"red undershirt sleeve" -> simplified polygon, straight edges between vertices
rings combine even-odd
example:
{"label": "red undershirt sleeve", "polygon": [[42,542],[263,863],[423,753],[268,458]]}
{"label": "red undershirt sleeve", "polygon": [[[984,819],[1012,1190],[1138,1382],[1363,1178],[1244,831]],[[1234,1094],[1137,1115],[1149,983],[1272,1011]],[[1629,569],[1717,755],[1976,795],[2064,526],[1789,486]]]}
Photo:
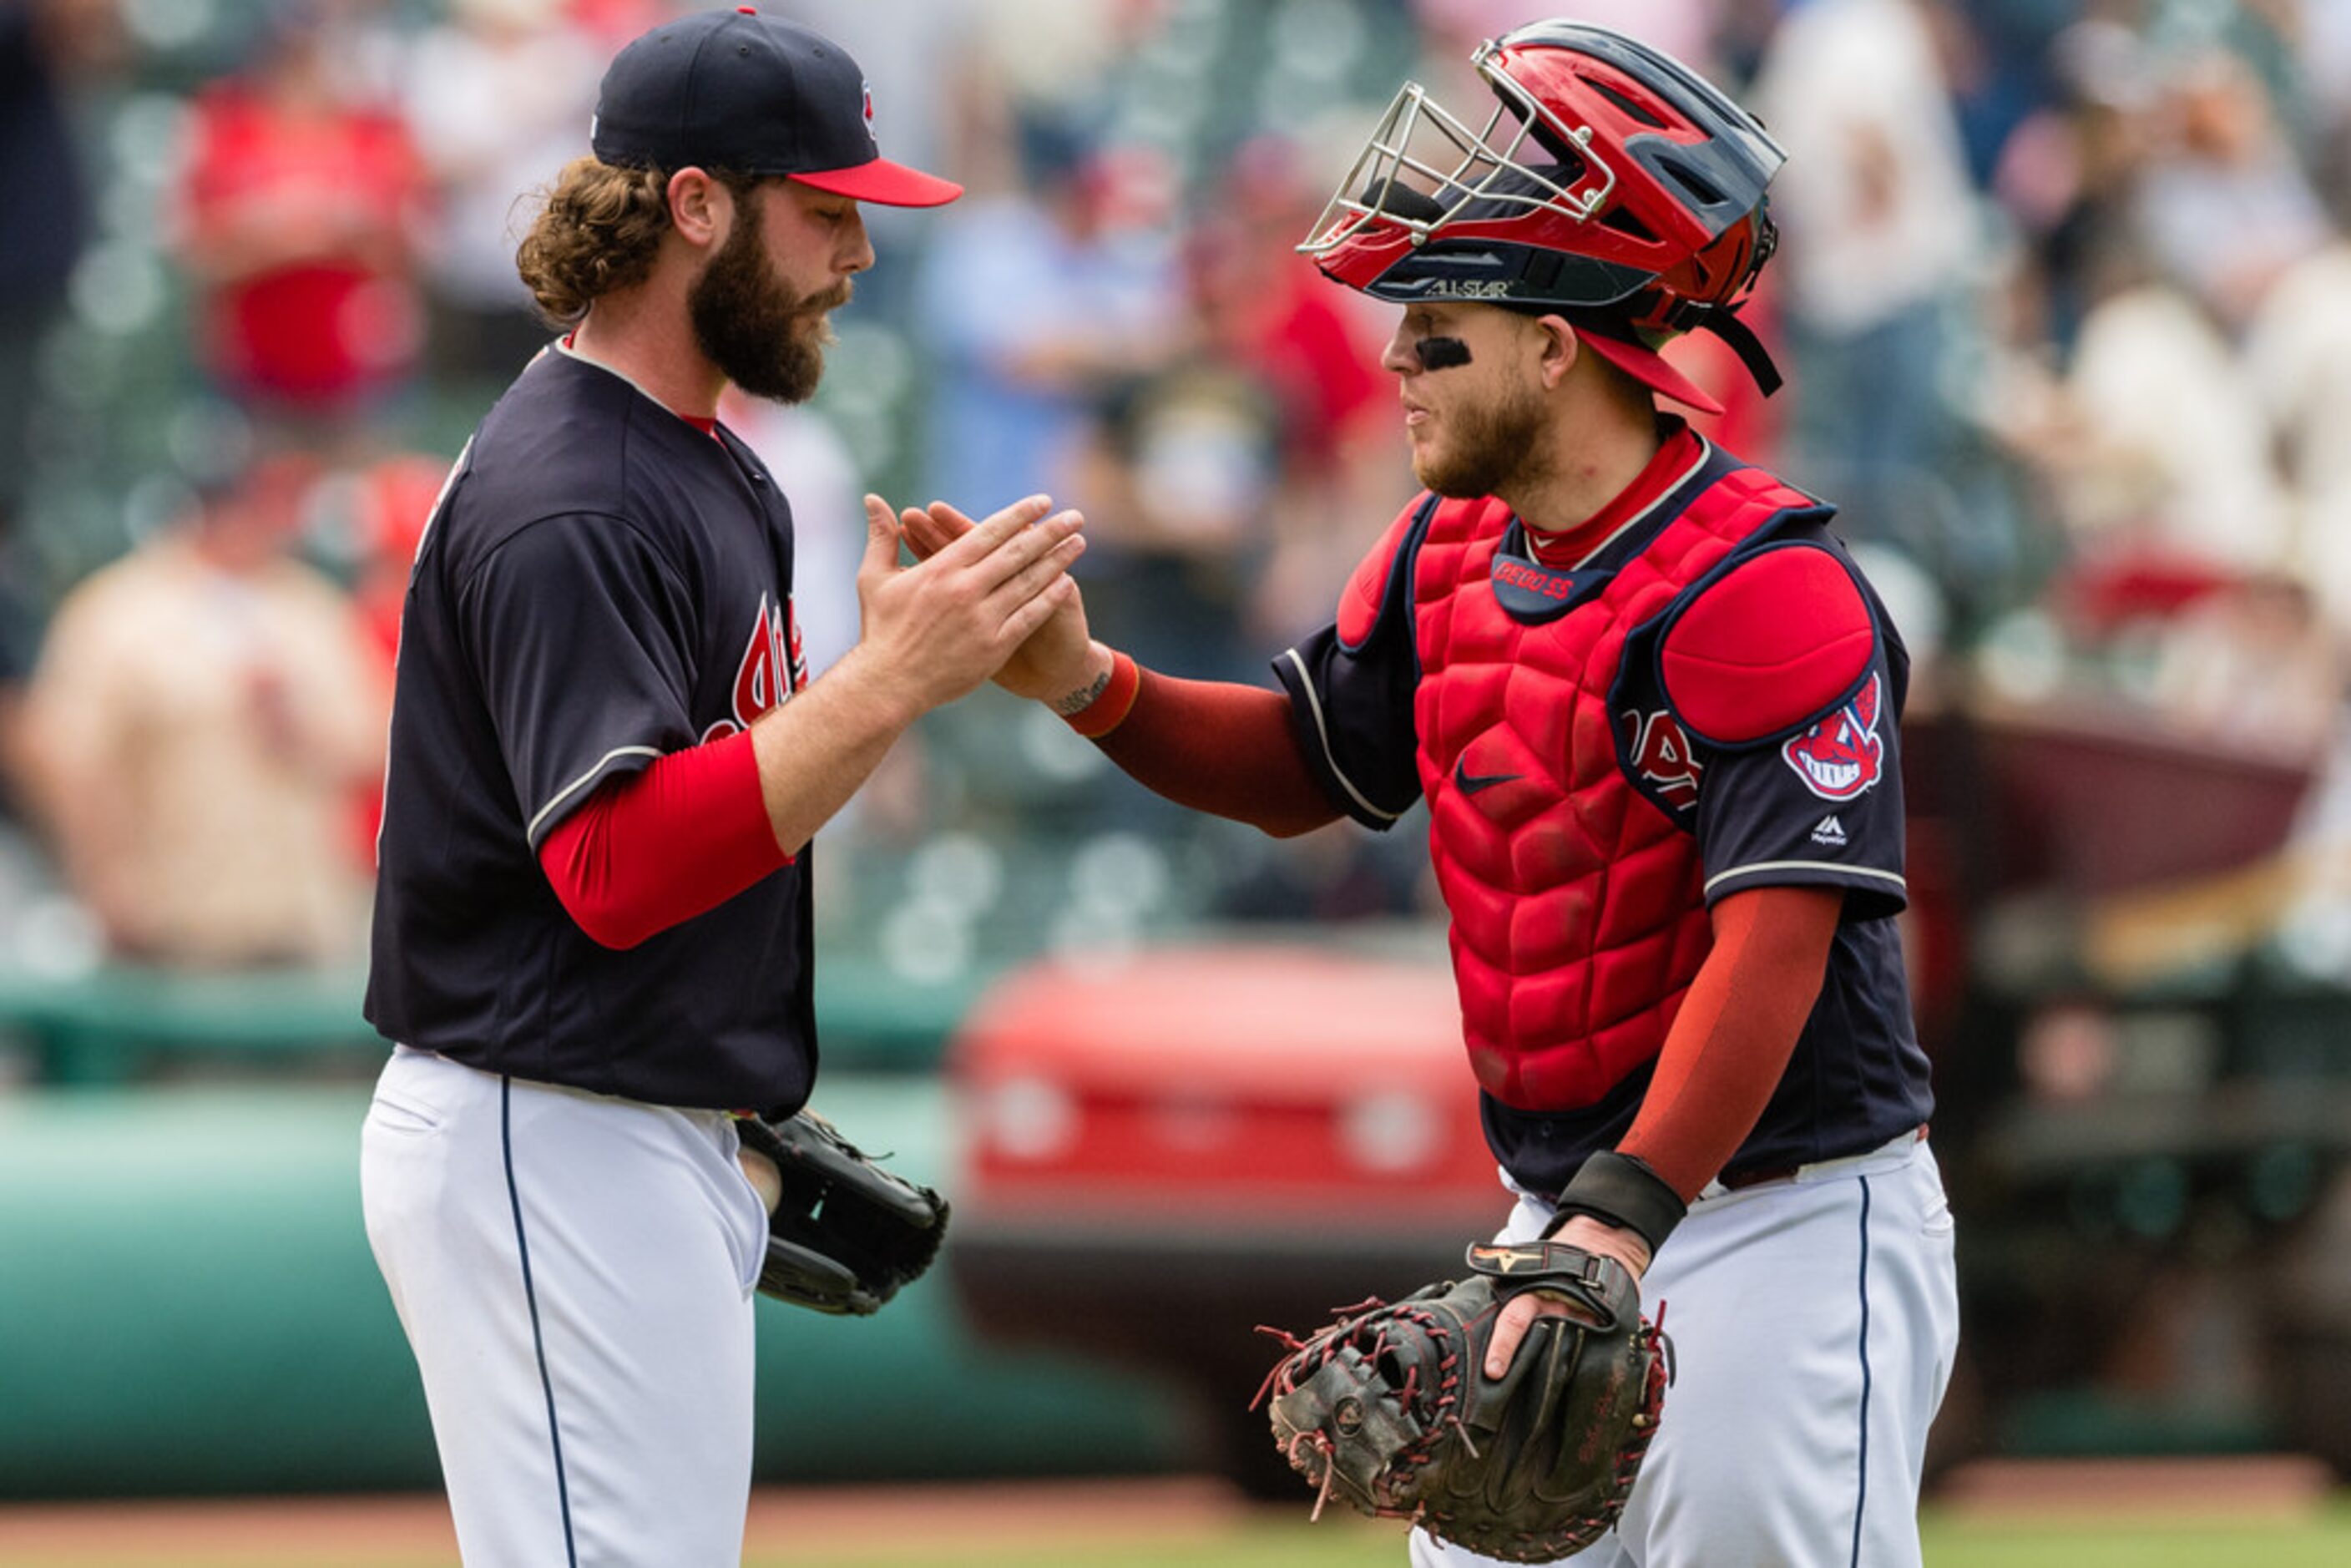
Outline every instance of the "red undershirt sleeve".
{"label": "red undershirt sleeve", "polygon": [[540,864],[568,913],[590,938],[609,948],[627,948],[713,908],[790,862],[773,837],[750,736],[747,731],[663,757],[636,775],[609,781],[548,833],[539,852]]}
{"label": "red undershirt sleeve", "polygon": [[1644,1103],[1616,1152],[1644,1160],[1687,1203],[1720,1172],[1755,1125],[1783,1074],[1821,988],[1842,907],[1843,892],[1833,888],[1768,885],[1720,898],[1710,912],[1714,943],[1674,1020]]}
{"label": "red undershirt sleeve", "polygon": [[1186,681],[1144,670],[1123,653],[1116,655],[1112,683],[1093,704],[1068,719],[1080,733],[1093,738],[1109,758],[1144,787],[1181,806],[1253,825],[1273,837],[1292,837],[1336,821],[1341,813],[1328,800],[1298,746],[1285,693],[1236,684]]}

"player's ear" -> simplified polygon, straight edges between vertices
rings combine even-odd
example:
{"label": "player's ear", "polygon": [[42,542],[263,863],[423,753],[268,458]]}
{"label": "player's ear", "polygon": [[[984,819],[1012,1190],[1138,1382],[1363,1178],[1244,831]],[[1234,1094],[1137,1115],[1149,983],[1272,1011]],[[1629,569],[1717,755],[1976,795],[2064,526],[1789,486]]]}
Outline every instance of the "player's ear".
{"label": "player's ear", "polygon": [[733,204],[731,194],[723,184],[700,167],[687,166],[671,174],[665,192],[670,219],[679,236],[698,248],[716,244]]}
{"label": "player's ear", "polygon": [[1581,355],[1581,344],[1573,329],[1562,316],[1546,315],[1529,319],[1530,329],[1541,338],[1537,345],[1539,372],[1546,390],[1554,389],[1562,383]]}

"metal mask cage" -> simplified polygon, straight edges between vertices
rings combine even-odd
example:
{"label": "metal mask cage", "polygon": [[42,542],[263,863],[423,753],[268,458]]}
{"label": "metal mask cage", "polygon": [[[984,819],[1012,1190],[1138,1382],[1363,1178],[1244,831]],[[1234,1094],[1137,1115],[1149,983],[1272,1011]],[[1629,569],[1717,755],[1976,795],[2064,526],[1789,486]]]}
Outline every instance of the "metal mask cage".
{"label": "metal mask cage", "polygon": [[[1395,225],[1419,245],[1479,202],[1493,204],[1479,222],[1545,211],[1581,224],[1601,210],[1618,184],[1615,171],[1593,150],[1590,125],[1570,124],[1489,62],[1500,46],[1489,39],[1473,56],[1473,65],[1499,95],[1495,110],[1479,131],[1437,103],[1417,82],[1404,83],[1334,194],[1297,249],[1311,257],[1325,255],[1376,222]],[[1520,159],[1530,140],[1544,153],[1546,165],[1574,160],[1578,170],[1566,184]],[[1514,126],[1505,144],[1496,145],[1496,134],[1507,120]],[[1398,190],[1409,193],[1404,212],[1389,204]]]}

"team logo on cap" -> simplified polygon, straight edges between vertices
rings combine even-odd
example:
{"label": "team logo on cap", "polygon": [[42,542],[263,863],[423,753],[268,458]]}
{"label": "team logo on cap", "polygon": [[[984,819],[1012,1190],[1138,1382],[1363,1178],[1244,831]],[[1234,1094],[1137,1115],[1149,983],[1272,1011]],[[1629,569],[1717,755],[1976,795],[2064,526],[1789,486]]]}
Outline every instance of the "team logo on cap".
{"label": "team logo on cap", "polygon": [[862,115],[869,140],[874,141],[878,147],[878,139],[874,128],[874,103],[870,80],[862,81]]}
{"label": "team logo on cap", "polygon": [[1880,680],[1875,674],[1854,699],[1783,745],[1782,756],[1815,796],[1838,802],[1856,798],[1876,783],[1882,769],[1884,744],[1877,733],[1880,701]]}

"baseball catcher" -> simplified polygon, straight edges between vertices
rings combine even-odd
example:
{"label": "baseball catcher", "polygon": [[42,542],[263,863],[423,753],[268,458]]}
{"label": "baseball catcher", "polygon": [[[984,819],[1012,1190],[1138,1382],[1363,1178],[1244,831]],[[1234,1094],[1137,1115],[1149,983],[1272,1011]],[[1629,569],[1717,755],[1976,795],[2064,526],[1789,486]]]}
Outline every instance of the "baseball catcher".
{"label": "baseball catcher", "polygon": [[742,1164],[769,1208],[769,1234],[758,1289],[778,1300],[834,1315],[870,1315],[927,1270],[936,1257],[949,1218],[949,1205],[937,1192],[889,1172],[849,1142],[827,1120],[805,1109],[784,1122],[738,1116]]}
{"label": "baseball catcher", "polygon": [[[1656,1427],[1668,1374],[1668,1350],[1659,1332],[1641,1316],[1635,1279],[1615,1260],[1555,1241],[1469,1247],[1468,1280],[1433,1284],[1399,1301],[1343,1310],[1338,1321],[1292,1347],[1269,1377],[1270,1422],[1277,1443],[1292,1466],[1320,1489],[1316,1508],[1334,1495],[1365,1515],[1408,1518],[1437,1536],[1506,1563],[1550,1562],[1584,1548],[1618,1518]],[[1566,1312],[1538,1316],[1502,1377],[1486,1376],[1487,1349],[1506,1301],[1536,1291],[1564,1303]]]}
{"label": "baseball catcher", "polygon": [[[1465,1051],[1510,1207],[1494,1235],[1554,1245],[1473,1258],[1473,1278],[1325,1330],[1276,1374],[1273,1418],[1287,1455],[1359,1509],[1416,1516],[1415,1568],[1468,1568],[1554,1555],[1596,1535],[1597,1561],[1660,1564],[1845,1562],[1918,1568],[1918,1477],[1959,1340],[1955,1228],[1926,1134],[1935,1108],[1930,1061],[1916,1038],[1898,919],[1907,898],[1901,725],[1910,665],[1898,629],[1820,500],[1729,451],[1664,403],[1719,416],[1729,407],[1658,352],[1677,333],[1717,337],[1768,392],[1778,374],[1739,314],[1777,241],[1766,195],[1786,156],[1758,119],[1685,65],[1625,33],[1563,19],[1535,21],[1478,47],[1468,64],[1484,90],[1454,104],[1405,82],[1301,247],[1330,279],[1396,307],[1383,354],[1418,484],[1336,595],[1331,621],[1273,659],[1273,687],[1165,675],[1094,637],[1082,596],[1058,609],[997,679],[1048,705],[1129,777],[1169,800],[1290,838],[1343,817],[1376,832],[1419,816],[1447,918]],[[1686,1366],[1665,1427],[1632,1425],[1656,1376],[1631,1291],[1587,1260],[1606,1256],[1653,1301],[1677,1301]],[[942,503],[906,525],[916,549],[948,550],[973,527]],[[1601,1528],[1650,1441],[1656,1444],[1613,1527]]]}

